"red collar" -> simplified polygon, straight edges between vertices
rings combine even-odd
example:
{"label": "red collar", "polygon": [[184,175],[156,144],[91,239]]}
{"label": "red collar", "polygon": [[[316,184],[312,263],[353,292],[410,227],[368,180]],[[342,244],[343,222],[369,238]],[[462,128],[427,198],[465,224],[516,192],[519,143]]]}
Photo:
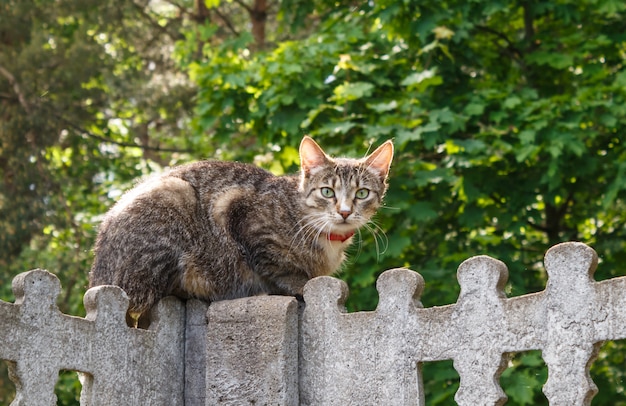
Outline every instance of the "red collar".
{"label": "red collar", "polygon": [[343,243],[344,242],[350,238],[355,234],[354,231],[352,231],[346,234],[337,234],[331,233],[327,234],[327,239],[330,241],[339,241]]}

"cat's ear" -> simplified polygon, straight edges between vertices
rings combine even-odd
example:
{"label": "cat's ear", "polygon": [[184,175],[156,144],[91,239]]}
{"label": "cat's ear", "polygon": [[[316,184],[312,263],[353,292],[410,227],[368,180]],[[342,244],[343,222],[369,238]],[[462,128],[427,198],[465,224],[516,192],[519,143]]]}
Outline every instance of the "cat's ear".
{"label": "cat's ear", "polygon": [[307,174],[314,172],[316,168],[329,164],[329,158],[317,143],[313,139],[306,135],[302,140],[299,149],[302,173]]}
{"label": "cat's ear", "polygon": [[393,157],[394,149],[392,141],[388,140],[383,144],[375,150],[375,151],[365,158],[365,162],[367,167],[379,173],[381,177],[386,178],[388,174]]}

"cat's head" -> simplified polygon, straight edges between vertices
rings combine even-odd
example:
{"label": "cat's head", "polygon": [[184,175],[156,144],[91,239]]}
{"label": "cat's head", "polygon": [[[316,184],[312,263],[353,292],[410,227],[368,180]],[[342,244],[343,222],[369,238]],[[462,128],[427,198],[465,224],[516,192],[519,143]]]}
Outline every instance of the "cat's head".
{"label": "cat's head", "polygon": [[303,195],[307,214],[306,224],[320,231],[320,235],[325,234],[331,240],[345,241],[354,234],[355,230],[366,224],[380,207],[387,188],[387,178],[393,155],[393,143],[388,140],[369,155],[361,159],[341,158],[333,158],[327,155],[315,141],[306,135],[300,145],[301,172],[300,191]]}

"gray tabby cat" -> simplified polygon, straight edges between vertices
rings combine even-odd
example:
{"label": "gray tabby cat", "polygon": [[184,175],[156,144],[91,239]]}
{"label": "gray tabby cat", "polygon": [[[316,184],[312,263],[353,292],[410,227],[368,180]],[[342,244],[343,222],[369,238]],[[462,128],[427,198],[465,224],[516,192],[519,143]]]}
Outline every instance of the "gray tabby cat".
{"label": "gray tabby cat", "polygon": [[301,295],[305,283],[313,277],[335,273],[344,261],[344,251],[349,245],[356,230],[368,222],[380,206],[387,187],[387,177],[393,154],[393,144],[389,140],[364,159],[331,158],[309,137],[305,135],[300,146],[301,170],[299,175],[277,177],[258,167],[243,163],[206,161],[179,166],[159,176],[150,178],[129,191],[106,215],[100,227],[95,247],[95,259],[90,274],[90,287],[106,284],[116,285],[124,289],[130,299],[129,314],[135,321],[163,297],[171,294],[186,298],[192,297],[211,301],[263,294]]}

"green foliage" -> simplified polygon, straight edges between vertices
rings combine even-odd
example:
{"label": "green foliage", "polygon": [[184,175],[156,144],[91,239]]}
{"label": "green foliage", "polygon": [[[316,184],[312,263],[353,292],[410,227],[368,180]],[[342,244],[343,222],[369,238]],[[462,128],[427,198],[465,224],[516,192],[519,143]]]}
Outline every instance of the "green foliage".
{"label": "green foliage", "polygon": [[522,405],[547,405],[547,400],[543,394],[536,390],[545,384],[547,377],[547,369],[539,351],[531,351],[531,352],[519,354],[510,363],[513,367],[504,371],[501,377],[500,381],[511,403]]}
{"label": "green foliage", "polygon": [[453,368],[453,360],[431,363],[425,363],[422,367],[422,372],[424,379],[425,404],[436,406],[452,406],[456,405],[453,399],[455,394],[459,387],[459,376]]}
{"label": "green foliage", "polygon": [[[394,138],[397,151],[386,206],[375,222],[386,235],[362,233],[351,263],[341,276],[351,285],[350,310],[371,309],[376,305],[375,278],[383,269],[407,265],[424,275],[427,285],[421,302],[428,306],[455,302],[458,292],[454,272],[462,260],[479,253],[491,255],[508,263],[510,272],[509,293],[516,295],[541,290],[546,285],[541,256],[550,245],[567,240],[581,240],[595,247],[602,256],[599,278],[618,275],[624,248],[624,145],[619,135],[625,130],[626,120],[623,62],[625,58],[624,8],[613,3],[577,2],[520,3],[478,2],[376,2],[351,8],[340,3],[333,8],[323,1],[306,6],[298,2],[285,2],[282,17],[291,30],[298,33],[304,7],[324,15],[313,31],[297,40],[285,41],[265,52],[249,53],[245,37],[206,48],[202,57],[189,70],[200,88],[195,117],[196,128],[229,149],[229,158],[250,159],[243,145],[254,145],[254,150],[296,144],[303,133],[311,134],[334,153],[359,153],[387,138]],[[509,388],[510,404],[533,404],[541,399],[541,381],[529,368],[537,354],[521,357],[503,377]],[[618,392],[615,381],[600,391]],[[433,386],[445,381],[435,372]]]}
{"label": "green foliage", "polygon": [[[155,30],[152,19],[158,17],[155,10],[146,10],[134,3],[81,1],[9,0],[0,4],[0,299],[12,302],[11,281],[15,275],[33,268],[46,268],[58,275],[64,289],[58,300],[60,310],[71,314],[83,315],[82,298],[87,286],[87,275],[92,259],[91,251],[99,218],[134,178],[148,172],[149,168],[187,156],[184,137],[180,136],[193,88],[183,75],[173,68],[173,61],[159,50],[178,39],[179,22],[175,19]],[[76,387],[62,378],[59,384],[59,404],[70,404],[64,400],[75,398]],[[11,389],[0,391],[0,405],[11,401]],[[6,371],[1,370],[0,387],[9,386]]]}
{"label": "green foliage", "polygon": [[[272,5],[265,23],[265,45],[249,28],[248,11],[237,2],[200,2],[158,7],[141,3],[9,1],[0,14],[0,92],[0,298],[11,299],[9,280],[17,273],[38,266],[58,272],[65,290],[60,300],[63,309],[80,315],[95,228],[101,215],[135,178],[164,166],[209,157],[255,162],[277,173],[297,171],[297,146],[303,134],[310,134],[331,153],[356,156],[392,137],[397,148],[385,207],[375,219],[374,234],[362,229],[342,276],[350,286],[349,310],[373,309],[376,305],[375,279],[382,270],[405,265],[421,273],[427,283],[421,302],[426,306],[454,303],[458,295],[455,268],[471,255],[486,254],[502,260],[509,266],[508,294],[517,295],[544,289],[546,276],[541,261],[546,248],[561,241],[580,240],[594,247],[601,256],[597,279],[619,276],[626,257],[626,149],[621,135],[626,129],[626,33],[626,5],[615,0],[526,2],[404,1],[354,2],[283,0]],[[511,404],[539,404],[546,401],[540,391],[545,378],[537,352],[517,356],[501,378]],[[622,343],[608,343],[591,371],[600,389],[596,404],[623,404]],[[429,404],[450,404],[459,381],[449,362],[423,365]]]}
{"label": "green foliage", "polygon": [[77,373],[73,371],[60,371],[59,375],[59,379],[55,388],[55,392],[57,397],[57,405],[76,406],[80,405],[80,394],[82,387],[79,381]]}

